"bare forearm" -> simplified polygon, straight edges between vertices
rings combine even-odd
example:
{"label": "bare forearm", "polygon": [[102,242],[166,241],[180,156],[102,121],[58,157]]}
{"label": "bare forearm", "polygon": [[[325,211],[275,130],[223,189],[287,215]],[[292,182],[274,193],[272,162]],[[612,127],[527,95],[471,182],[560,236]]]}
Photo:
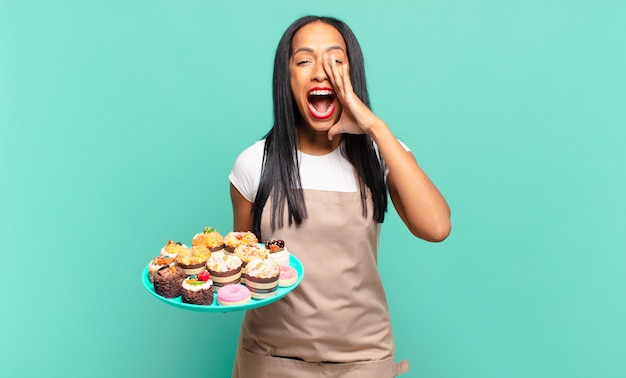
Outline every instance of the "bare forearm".
{"label": "bare forearm", "polygon": [[411,232],[416,236],[429,241],[442,241],[448,236],[451,227],[450,218],[450,210],[444,197],[421,168],[411,153],[406,151],[384,122],[379,120],[367,131],[376,143],[389,171],[387,179],[392,200],[399,214]]}

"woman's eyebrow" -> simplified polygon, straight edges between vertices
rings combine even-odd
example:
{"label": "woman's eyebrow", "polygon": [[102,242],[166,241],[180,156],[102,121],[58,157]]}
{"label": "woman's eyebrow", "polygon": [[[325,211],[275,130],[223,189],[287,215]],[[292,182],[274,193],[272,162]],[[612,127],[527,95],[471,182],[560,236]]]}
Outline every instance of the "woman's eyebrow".
{"label": "woman's eyebrow", "polygon": [[328,52],[332,50],[336,50],[337,49],[342,51],[343,53],[344,51],[344,50],[341,46],[335,45],[333,46],[331,46],[325,49],[327,50],[324,51]]}
{"label": "woman's eyebrow", "polygon": [[[293,52],[293,54],[295,54],[299,52],[314,52],[314,49],[309,47],[300,47]],[[326,48],[325,51],[328,52],[332,50],[340,50],[343,52],[345,52],[343,48],[341,46],[337,45],[333,45]]]}

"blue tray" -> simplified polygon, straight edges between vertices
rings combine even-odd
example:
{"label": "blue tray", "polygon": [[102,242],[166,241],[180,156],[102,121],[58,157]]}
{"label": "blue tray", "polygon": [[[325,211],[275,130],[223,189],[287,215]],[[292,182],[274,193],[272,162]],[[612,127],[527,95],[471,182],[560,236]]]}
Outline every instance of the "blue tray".
{"label": "blue tray", "polygon": [[252,298],[249,302],[239,305],[222,306],[217,303],[217,293],[215,294],[213,303],[210,305],[195,305],[182,302],[182,297],[171,298],[166,298],[159,295],[154,291],[154,285],[149,281],[148,270],[150,263],[147,264],[142,273],[142,282],[147,291],[158,299],[169,305],[179,308],[187,310],[203,312],[232,312],[256,308],[268,305],[279,300],[295,289],[301,282],[304,276],[304,269],[300,261],[291,253],[290,260],[290,265],[298,272],[298,278],[295,284],[287,287],[278,287],[276,295],[265,299],[256,299]]}

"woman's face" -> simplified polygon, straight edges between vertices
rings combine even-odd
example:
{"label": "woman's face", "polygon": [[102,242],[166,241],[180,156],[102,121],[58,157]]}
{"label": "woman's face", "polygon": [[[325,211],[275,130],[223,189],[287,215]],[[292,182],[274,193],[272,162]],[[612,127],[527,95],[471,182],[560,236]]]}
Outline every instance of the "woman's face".
{"label": "woman's face", "polygon": [[348,64],[346,46],[342,36],[333,26],[322,22],[315,22],[306,25],[297,31],[293,38],[292,45],[292,51],[289,62],[290,84],[293,96],[304,122],[317,131],[327,131],[339,118],[341,114],[341,104],[337,100],[328,75],[323,66],[323,58],[334,55],[337,64]]}

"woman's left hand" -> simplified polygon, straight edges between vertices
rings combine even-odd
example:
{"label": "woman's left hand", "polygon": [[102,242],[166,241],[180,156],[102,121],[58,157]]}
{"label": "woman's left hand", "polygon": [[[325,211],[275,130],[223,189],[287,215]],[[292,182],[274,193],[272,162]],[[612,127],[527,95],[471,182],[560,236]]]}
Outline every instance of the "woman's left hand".
{"label": "woman's left hand", "polygon": [[343,133],[352,134],[361,134],[368,133],[369,129],[380,119],[364,104],[354,92],[351,82],[348,63],[337,63],[334,54],[326,54],[324,57],[324,68],[330,80],[335,92],[336,98],[340,103],[342,108],[342,113],[338,122],[331,127],[328,131],[328,137],[330,141],[335,136]]}

